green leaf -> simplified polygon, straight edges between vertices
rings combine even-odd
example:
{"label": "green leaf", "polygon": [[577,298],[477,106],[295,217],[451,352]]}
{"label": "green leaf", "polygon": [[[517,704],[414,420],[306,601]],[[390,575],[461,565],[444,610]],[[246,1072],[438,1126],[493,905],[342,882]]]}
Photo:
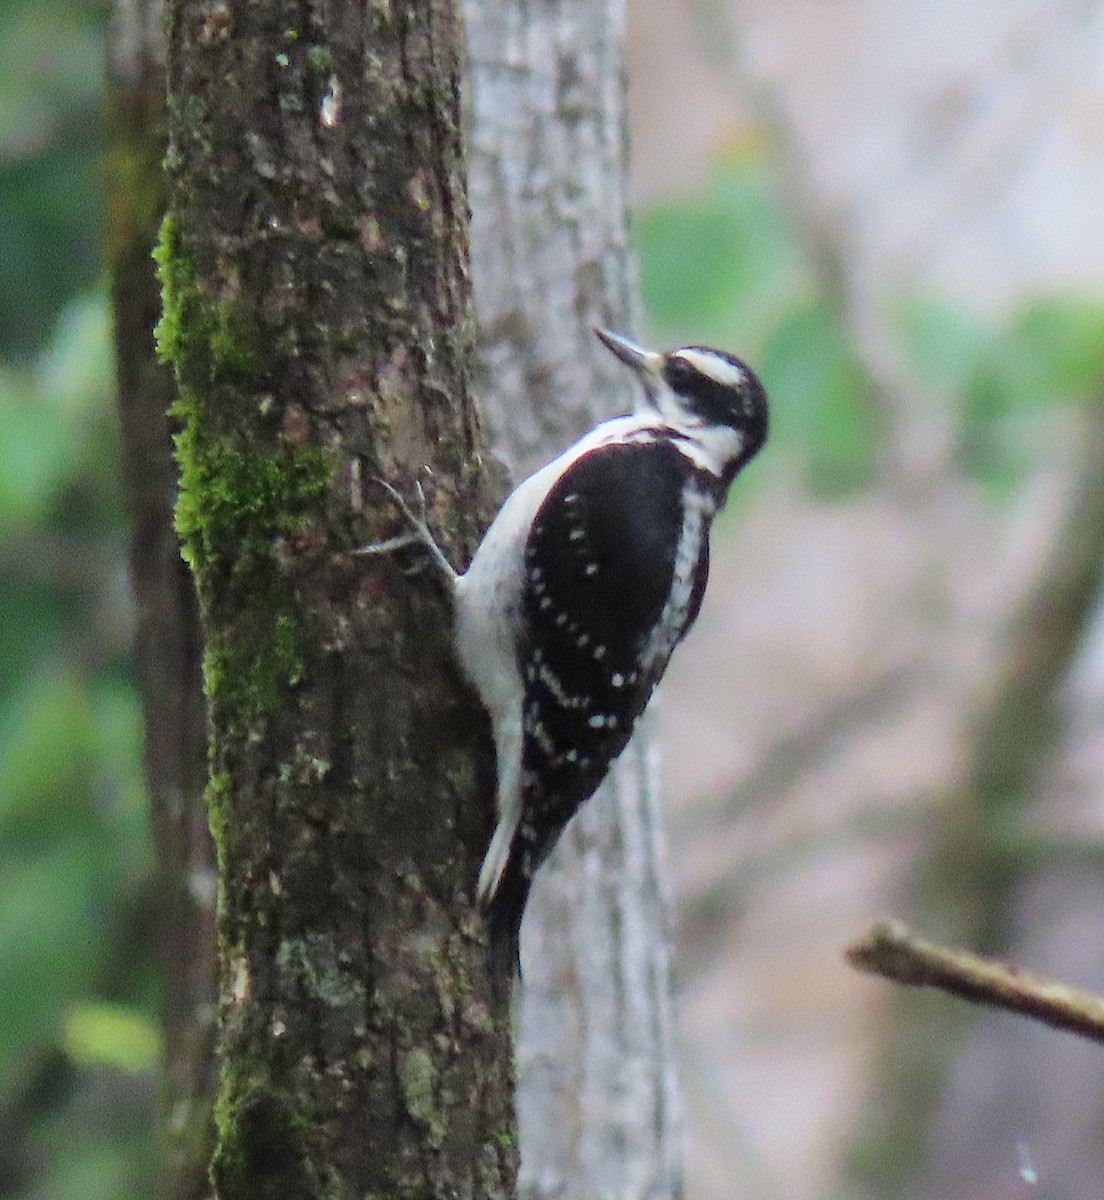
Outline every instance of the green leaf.
{"label": "green leaf", "polygon": [[125,1006],[102,1003],[83,1002],[73,1007],[66,1016],[64,1024],[63,1046],[70,1059],[78,1065],[104,1064],[124,1071],[139,1072],[153,1069],[161,1058],[162,1046],[159,1030],[147,1016]]}
{"label": "green leaf", "polygon": [[114,467],[114,455],[109,453],[116,435],[109,408],[112,382],[112,355],[107,294],[98,292],[79,297],[63,312],[53,338],[33,370],[0,368],[0,517],[10,529],[45,523],[66,493],[84,479]]}
{"label": "green leaf", "polygon": [[1034,303],[1013,320],[996,351],[1007,390],[1010,405],[1029,407],[1098,398],[1104,384],[1104,306],[1073,299],[1052,299]]}
{"label": "green leaf", "polygon": [[794,303],[805,282],[794,240],[769,191],[765,170],[752,159],[743,159],[716,170],[703,191],[685,200],[668,201],[646,208],[637,219],[637,239],[641,268],[641,290],[650,325],[665,339],[673,342],[690,339],[733,348],[750,357],[756,354],[778,314]]}
{"label": "green leaf", "polygon": [[0,518],[9,534],[17,528],[43,521],[54,501],[71,476],[76,448],[76,432],[64,413],[43,398],[27,373],[0,369]]}
{"label": "green leaf", "polygon": [[28,861],[7,863],[0,885],[0,1010],[5,1015],[0,1024],[0,1092],[7,1091],[26,1052],[60,1036],[63,1015],[75,998],[89,992],[106,944],[107,927],[95,899],[104,900],[101,864],[81,840],[71,839],[58,842]]}
{"label": "green leaf", "polygon": [[876,426],[863,368],[825,303],[812,303],[801,308],[779,324],[763,350],[762,375],[771,397],[772,422],[780,442],[799,446],[804,457],[809,485],[814,493],[828,500],[844,495],[868,484],[875,460],[877,439]]}
{"label": "green leaf", "polygon": [[74,420],[85,414],[98,414],[112,397],[113,351],[111,341],[111,315],[106,292],[96,291],[75,298],[62,312],[47,352],[40,361],[38,380],[42,394]]}
{"label": "green leaf", "polygon": [[955,392],[967,386],[983,355],[990,350],[994,340],[994,332],[981,322],[946,304],[931,300],[916,300],[903,306],[896,314],[896,327],[906,365],[910,367],[917,381],[926,387]]}
{"label": "green leaf", "polygon": [[0,862],[13,852],[23,856],[66,831],[78,830],[87,837],[98,822],[88,798],[95,754],[87,691],[81,684],[48,666],[24,681],[0,715],[0,777],[0,827],[6,852],[0,852]]}
{"label": "green leaf", "polygon": [[1012,493],[1030,473],[1053,422],[1055,409],[1068,404],[1104,402],[1104,307],[1075,299],[1046,299],[1029,304],[1000,331],[985,340],[961,389],[959,460],[962,469],[1000,497]]}

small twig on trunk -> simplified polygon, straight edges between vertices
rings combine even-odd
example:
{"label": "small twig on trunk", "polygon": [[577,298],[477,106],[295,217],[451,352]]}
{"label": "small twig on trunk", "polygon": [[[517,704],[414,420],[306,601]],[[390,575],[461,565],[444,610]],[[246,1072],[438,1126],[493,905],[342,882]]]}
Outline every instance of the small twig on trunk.
{"label": "small twig on trunk", "polygon": [[1104,998],[964,951],[943,946],[920,938],[899,921],[887,921],[876,924],[868,933],[845,949],[845,958],[853,967],[906,985],[938,988],[972,1002],[1014,1012],[1104,1044]]}

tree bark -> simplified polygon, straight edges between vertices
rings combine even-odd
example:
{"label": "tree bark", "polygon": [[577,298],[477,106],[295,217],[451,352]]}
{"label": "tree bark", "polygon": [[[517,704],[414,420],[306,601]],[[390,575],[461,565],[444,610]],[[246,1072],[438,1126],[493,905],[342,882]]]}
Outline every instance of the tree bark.
{"label": "tree bark", "polygon": [[222,1076],[213,1177],[221,1200],[345,1196],[512,1195],[515,1171],[509,1014],[488,986],[480,924],[471,907],[474,879],[492,824],[493,758],[486,719],[454,670],[446,600],[428,575],[407,579],[398,560],[351,558],[350,547],[399,531],[392,505],[370,481],[382,475],[409,493],[418,478],[428,481],[433,522],[455,562],[466,562],[487,515],[480,498],[483,438],[466,381],[471,331],[458,92],[459,30],[450,2],[210,4],[208,0],[170,0],[169,13],[170,204],[158,251],[164,302],[158,345],[179,379],[181,491],[176,521],[196,578],[205,635],[204,671],[213,732],[208,805],[218,853]]}
{"label": "tree bark", "polygon": [[[473,212],[473,275],[480,326],[480,399],[498,446],[522,474],[545,462],[599,420],[633,407],[632,379],[597,343],[591,325],[629,330],[636,324],[634,264],[628,237],[628,152],[623,55],[625,14],[619,0],[572,0],[546,7],[510,0],[467,0],[472,101],[469,182]],[[583,808],[538,878],[523,929],[524,971],[517,1054],[522,1193],[527,1196],[675,1197],[682,1194],[682,1123],[674,1064],[667,895],[664,884],[657,753],[647,721],[601,791]]]}
{"label": "tree bark", "polygon": [[206,774],[207,728],[200,667],[201,642],[194,584],[180,554],[172,520],[176,475],[168,408],[175,391],[170,371],[156,361],[152,332],[161,304],[152,258],[165,192],[161,165],[165,148],[163,11],[159,0],[124,0],[115,7],[110,39],[107,120],[111,148],[107,165],[107,255],[115,319],[117,390],[123,448],[123,474],[131,534],[130,570],[137,615],[134,651],[145,732],[145,767],[157,861],[159,943],[164,976],[165,1110],[168,1135],[159,1195],[166,1200],[197,1200],[208,1193],[207,1175],[213,1140],[212,1108],[216,1082],[215,1039],[216,972],[214,856],[203,797]]}

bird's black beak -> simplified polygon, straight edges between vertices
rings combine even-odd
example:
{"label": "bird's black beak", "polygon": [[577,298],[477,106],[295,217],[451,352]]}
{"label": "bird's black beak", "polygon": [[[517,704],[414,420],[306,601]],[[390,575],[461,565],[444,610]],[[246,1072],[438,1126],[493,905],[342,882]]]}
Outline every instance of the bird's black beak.
{"label": "bird's black beak", "polygon": [[663,355],[645,348],[620,335],[607,330],[595,327],[593,332],[612,354],[642,377],[646,385],[661,377]]}

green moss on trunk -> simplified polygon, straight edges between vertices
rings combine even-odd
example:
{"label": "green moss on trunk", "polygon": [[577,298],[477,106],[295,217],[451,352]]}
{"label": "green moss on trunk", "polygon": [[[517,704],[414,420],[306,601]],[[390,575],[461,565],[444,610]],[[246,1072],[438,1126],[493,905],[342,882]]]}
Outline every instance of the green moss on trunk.
{"label": "green moss on trunk", "polygon": [[278,550],[284,539],[307,535],[331,484],[332,470],[325,454],[317,448],[282,445],[260,452],[252,447],[255,429],[229,426],[216,418],[213,407],[264,386],[263,358],[254,349],[256,330],[246,302],[213,301],[196,282],[190,260],[183,251],[175,217],[171,210],[164,218],[155,257],[163,296],[163,314],[155,332],[160,358],[173,367],[181,393],[171,412],[183,424],[175,439],[180,473],[175,522],[185,557],[195,574],[205,615],[222,579],[241,580],[247,585],[240,595],[248,602],[229,629],[210,621],[203,665],[208,698],[224,722],[237,729],[247,729],[279,710],[286,690],[302,680],[303,652],[292,595],[279,567]]}

